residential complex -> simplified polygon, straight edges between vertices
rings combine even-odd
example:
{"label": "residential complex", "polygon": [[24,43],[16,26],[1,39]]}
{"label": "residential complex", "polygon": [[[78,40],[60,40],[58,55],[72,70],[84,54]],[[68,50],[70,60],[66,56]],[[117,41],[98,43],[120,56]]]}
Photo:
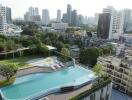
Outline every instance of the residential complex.
{"label": "residential complex", "polygon": [[113,56],[99,57],[98,60],[98,64],[101,64],[103,68],[103,72],[104,74],[109,76],[112,77],[113,81],[113,87],[121,91],[122,92],[132,95],[132,50],[130,47],[128,50],[128,48],[123,52],[120,53],[123,54],[123,57],[119,56]]}

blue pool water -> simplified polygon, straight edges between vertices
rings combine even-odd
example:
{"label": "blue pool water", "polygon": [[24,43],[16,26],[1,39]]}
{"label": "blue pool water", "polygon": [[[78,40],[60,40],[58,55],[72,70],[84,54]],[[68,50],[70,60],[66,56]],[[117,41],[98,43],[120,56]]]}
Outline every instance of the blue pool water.
{"label": "blue pool water", "polygon": [[34,97],[42,93],[45,93],[47,91],[64,86],[73,85],[71,86],[79,85],[85,82],[92,80],[91,76],[94,78],[96,76],[92,76],[94,74],[89,70],[87,70],[83,68],[79,67],[69,67],[67,68],[56,72],[50,73],[39,73],[27,75],[20,77],[17,78],[14,84],[1,88],[2,96],[8,100],[25,100],[25,98],[30,98],[34,96]]}

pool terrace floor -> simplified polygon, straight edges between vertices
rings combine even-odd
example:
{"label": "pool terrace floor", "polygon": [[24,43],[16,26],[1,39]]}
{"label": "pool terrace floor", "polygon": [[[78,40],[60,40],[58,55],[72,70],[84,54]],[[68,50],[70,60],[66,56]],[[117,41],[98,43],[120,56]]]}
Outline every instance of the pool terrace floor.
{"label": "pool terrace floor", "polygon": [[[92,84],[87,84],[89,85],[86,85],[76,90],[69,92],[61,93],[51,94],[47,96],[49,100],[68,100],[73,97],[91,88]],[[42,98],[41,100],[43,100]]]}

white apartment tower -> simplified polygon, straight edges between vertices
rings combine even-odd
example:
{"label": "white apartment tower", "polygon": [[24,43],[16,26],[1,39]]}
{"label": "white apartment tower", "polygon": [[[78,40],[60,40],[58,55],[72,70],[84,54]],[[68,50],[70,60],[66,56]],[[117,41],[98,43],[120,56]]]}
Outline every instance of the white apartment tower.
{"label": "white apartment tower", "polygon": [[110,20],[110,24],[109,33],[108,39],[120,39],[118,38],[122,35],[123,31],[123,22],[124,24],[123,18],[124,20],[123,16],[123,12],[121,11],[116,11],[113,7],[109,6],[108,7],[103,9],[103,13],[110,13],[110,18],[111,16]]}
{"label": "white apartment tower", "polygon": [[43,9],[42,12],[42,24],[46,26],[49,24],[50,20],[49,13],[48,9]]}
{"label": "white apartment tower", "polygon": [[6,7],[3,7],[1,4],[0,7],[0,34],[4,34],[5,36],[7,28],[6,17]]}
{"label": "white apartment tower", "polygon": [[61,10],[57,10],[57,17],[56,21],[59,22],[61,22]]}

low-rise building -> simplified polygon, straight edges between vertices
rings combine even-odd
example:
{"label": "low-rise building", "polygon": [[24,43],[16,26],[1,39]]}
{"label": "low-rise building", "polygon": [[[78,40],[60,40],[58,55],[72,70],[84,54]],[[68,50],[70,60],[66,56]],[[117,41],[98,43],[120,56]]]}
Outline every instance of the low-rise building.
{"label": "low-rise building", "polygon": [[68,23],[58,22],[53,22],[52,24],[52,28],[58,31],[59,32],[65,32],[65,31],[68,27]]}
{"label": "low-rise building", "polygon": [[13,37],[16,36],[20,36],[22,31],[21,27],[17,26],[13,24],[7,24],[7,27],[6,36],[12,37],[13,35]]}
{"label": "low-rise building", "polygon": [[98,60],[98,64],[101,64],[103,68],[103,73],[107,75],[112,77],[113,81],[113,87],[121,91],[122,92],[132,95],[132,54],[131,50],[125,50],[124,55],[124,57],[113,56],[99,57]]}

